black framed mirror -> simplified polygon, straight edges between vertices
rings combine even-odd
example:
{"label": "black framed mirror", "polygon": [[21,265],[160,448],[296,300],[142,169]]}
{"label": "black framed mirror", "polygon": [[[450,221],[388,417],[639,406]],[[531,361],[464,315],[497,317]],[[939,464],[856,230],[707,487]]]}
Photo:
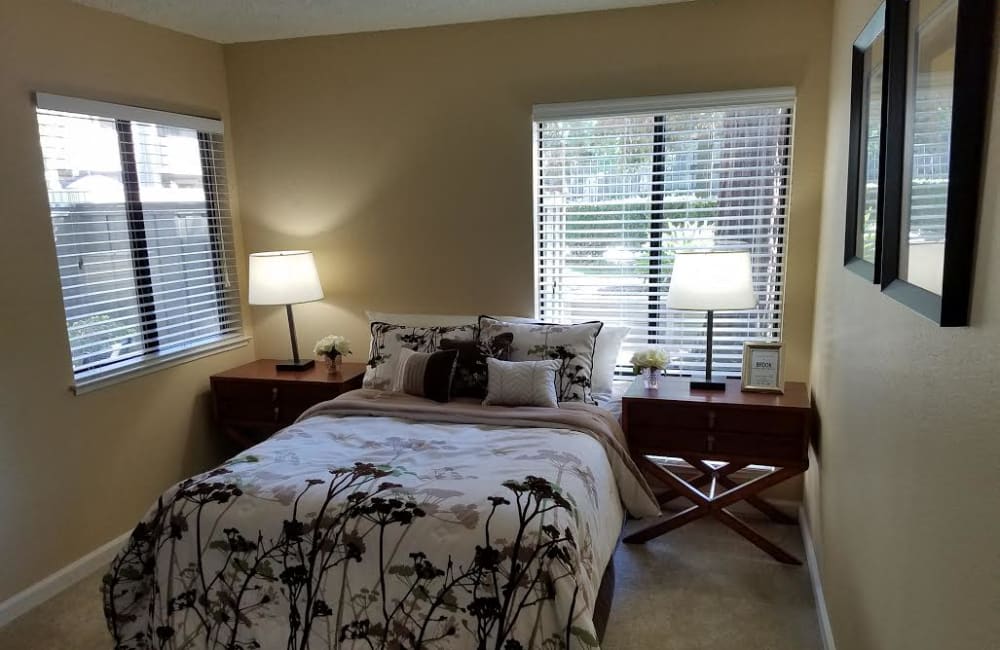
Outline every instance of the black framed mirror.
{"label": "black framed mirror", "polygon": [[887,116],[887,105],[884,100],[888,89],[887,64],[889,39],[886,30],[887,4],[883,2],[861,32],[853,46],[848,185],[844,262],[846,267],[872,282],[878,282],[880,276],[881,240],[886,143],[883,132]]}
{"label": "black framed mirror", "polygon": [[884,162],[885,197],[882,204],[880,280],[883,292],[943,326],[965,326],[969,318],[976,224],[978,220],[983,150],[983,135],[986,121],[995,9],[995,0],[902,0],[905,10],[902,34],[890,43],[887,99],[889,116],[884,129],[887,141],[893,143]]}

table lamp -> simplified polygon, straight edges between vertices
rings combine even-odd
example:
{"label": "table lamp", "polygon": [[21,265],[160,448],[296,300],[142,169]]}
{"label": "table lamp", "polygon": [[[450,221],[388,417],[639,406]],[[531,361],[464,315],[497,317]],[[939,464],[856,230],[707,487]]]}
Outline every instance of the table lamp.
{"label": "table lamp", "polygon": [[675,255],[671,280],[665,306],[669,309],[707,312],[707,336],[705,381],[691,381],[691,389],[716,390],[725,390],[725,382],[712,380],[712,357],[714,312],[724,310],[749,310],[756,306],[757,300],[753,290],[750,253],[746,252],[728,251],[724,252],[682,252]]}
{"label": "table lamp", "polygon": [[324,297],[312,251],[281,251],[252,253],[249,258],[249,305],[285,305],[290,335],[293,359],[276,363],[276,369],[280,371],[298,371],[310,368],[316,363],[312,359],[302,360],[299,355],[292,309],[292,305],[319,300]]}

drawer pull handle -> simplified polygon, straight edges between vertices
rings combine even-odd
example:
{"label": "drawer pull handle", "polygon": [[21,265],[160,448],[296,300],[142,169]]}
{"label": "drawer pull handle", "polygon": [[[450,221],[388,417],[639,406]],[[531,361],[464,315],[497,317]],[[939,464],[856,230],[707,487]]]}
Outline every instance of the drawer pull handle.
{"label": "drawer pull handle", "polygon": [[716,413],[713,411],[708,411],[708,428],[712,430],[715,426],[716,420]]}
{"label": "drawer pull handle", "polygon": [[273,387],[272,390],[272,401],[277,401],[279,392],[279,390],[277,387]]}
{"label": "drawer pull handle", "polygon": [[714,435],[708,435],[706,441],[707,439],[707,451],[710,452],[714,451],[714,445],[715,439]]}
{"label": "drawer pull handle", "polygon": [[274,422],[278,422],[280,413],[280,408],[278,407],[273,408]]}

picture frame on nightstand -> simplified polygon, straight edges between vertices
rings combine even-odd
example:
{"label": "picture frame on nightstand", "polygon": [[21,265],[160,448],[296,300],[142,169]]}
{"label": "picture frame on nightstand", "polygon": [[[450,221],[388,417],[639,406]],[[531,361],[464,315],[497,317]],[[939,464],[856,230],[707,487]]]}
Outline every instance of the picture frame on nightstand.
{"label": "picture frame on nightstand", "polygon": [[782,342],[745,342],[743,348],[743,359],[741,383],[741,391],[746,392],[753,392],[783,394],[784,390],[783,373]]}

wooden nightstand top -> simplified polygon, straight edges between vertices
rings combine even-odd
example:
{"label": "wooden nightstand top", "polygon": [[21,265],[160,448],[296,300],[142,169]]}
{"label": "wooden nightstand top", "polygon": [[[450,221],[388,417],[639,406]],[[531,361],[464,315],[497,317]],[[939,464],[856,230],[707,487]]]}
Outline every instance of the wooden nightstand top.
{"label": "wooden nightstand top", "polygon": [[810,409],[811,404],[810,397],[805,384],[800,382],[786,382],[784,386],[785,394],[742,392],[740,379],[726,379],[726,391],[692,390],[690,386],[691,378],[683,377],[664,376],[660,378],[657,390],[649,390],[645,388],[641,377],[637,378],[623,397],[623,401],[638,400],[659,400],[677,402],[771,408]]}
{"label": "wooden nightstand top", "polygon": [[214,375],[212,379],[225,379],[251,381],[282,382],[317,384],[338,384],[350,382],[363,375],[366,367],[366,363],[354,362],[343,362],[338,372],[330,374],[325,365],[319,362],[311,368],[303,371],[278,371],[275,365],[278,361],[274,359],[261,359]]}

